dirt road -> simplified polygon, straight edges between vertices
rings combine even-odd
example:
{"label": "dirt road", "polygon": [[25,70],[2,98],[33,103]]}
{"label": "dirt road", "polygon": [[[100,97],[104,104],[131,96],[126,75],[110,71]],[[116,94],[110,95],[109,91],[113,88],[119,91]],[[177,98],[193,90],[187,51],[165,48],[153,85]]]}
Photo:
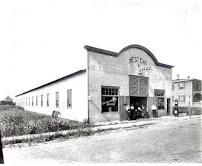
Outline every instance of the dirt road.
{"label": "dirt road", "polygon": [[194,116],[192,117],[181,117],[177,118],[173,117],[167,117],[157,118],[154,122],[155,124],[138,128],[123,129],[98,133],[92,136],[76,138],[67,140],[43,143],[32,146],[18,147],[8,147],[4,148],[4,158],[6,163],[37,162],[41,163],[43,162],[58,163],[81,162],[154,162],[202,162],[202,138],[200,133],[202,133],[201,126],[201,116]]}

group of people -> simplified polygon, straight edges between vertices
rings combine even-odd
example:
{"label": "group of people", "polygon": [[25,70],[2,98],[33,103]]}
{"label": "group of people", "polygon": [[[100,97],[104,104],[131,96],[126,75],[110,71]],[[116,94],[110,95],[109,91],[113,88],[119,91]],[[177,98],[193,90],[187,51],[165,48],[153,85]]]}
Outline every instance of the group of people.
{"label": "group of people", "polygon": [[144,118],[145,116],[145,106],[143,105],[140,106],[136,105],[136,108],[132,103],[131,106],[129,105],[126,106],[126,109],[128,118],[126,119],[131,120],[133,120],[139,118]]}
{"label": "group of people", "polygon": [[[149,114],[145,108],[145,106],[143,105],[139,106],[137,103],[135,107],[132,103],[131,105],[127,105],[126,108],[127,116],[128,118],[126,119],[130,120],[134,120],[138,118],[149,118]],[[154,104],[152,104],[151,109],[153,117],[156,117],[154,118],[158,117],[158,115],[157,106]]]}

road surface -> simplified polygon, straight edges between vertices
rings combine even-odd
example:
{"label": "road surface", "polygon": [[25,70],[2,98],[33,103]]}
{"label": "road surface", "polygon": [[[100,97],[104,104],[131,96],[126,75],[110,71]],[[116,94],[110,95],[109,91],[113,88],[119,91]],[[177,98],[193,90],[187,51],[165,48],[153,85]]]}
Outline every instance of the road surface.
{"label": "road surface", "polygon": [[89,136],[64,140],[59,140],[51,142],[41,143],[30,146],[16,147],[5,147],[3,150],[5,163],[15,163],[28,162],[32,161],[32,163],[37,162],[41,163],[46,162],[54,163],[90,162],[96,163],[115,162],[148,162],[189,162],[202,162],[202,139],[200,134],[201,132],[201,116],[193,116],[190,118],[187,116],[178,118],[172,117],[162,117],[154,120],[155,123],[147,126],[138,128],[122,129],[112,131],[108,131]]}

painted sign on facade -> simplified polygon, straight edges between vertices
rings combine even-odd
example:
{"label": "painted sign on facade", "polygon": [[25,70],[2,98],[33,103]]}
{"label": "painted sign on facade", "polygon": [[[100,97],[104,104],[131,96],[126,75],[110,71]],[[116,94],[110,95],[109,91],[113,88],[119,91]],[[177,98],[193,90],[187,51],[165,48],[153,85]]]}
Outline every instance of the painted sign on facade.
{"label": "painted sign on facade", "polygon": [[129,63],[132,64],[137,64],[138,69],[138,73],[144,73],[146,71],[151,71],[152,70],[152,66],[144,59],[140,57],[132,57],[129,59]]}

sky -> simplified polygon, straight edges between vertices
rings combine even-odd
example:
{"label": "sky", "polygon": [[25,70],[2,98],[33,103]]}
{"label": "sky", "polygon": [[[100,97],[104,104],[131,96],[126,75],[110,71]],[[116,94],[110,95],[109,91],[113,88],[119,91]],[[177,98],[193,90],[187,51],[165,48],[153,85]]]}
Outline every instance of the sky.
{"label": "sky", "polygon": [[88,45],[116,52],[131,44],[139,44],[149,49],[155,56],[159,62],[175,66],[173,69],[173,80],[178,73],[182,79],[188,76],[192,78],[202,79],[201,65],[202,46],[202,1],[200,0],[33,0],[7,0],[5,1],[0,1],[0,100],[4,99],[8,95],[12,97],[18,94],[64,76],[81,69],[85,68],[87,53],[83,46]]}

